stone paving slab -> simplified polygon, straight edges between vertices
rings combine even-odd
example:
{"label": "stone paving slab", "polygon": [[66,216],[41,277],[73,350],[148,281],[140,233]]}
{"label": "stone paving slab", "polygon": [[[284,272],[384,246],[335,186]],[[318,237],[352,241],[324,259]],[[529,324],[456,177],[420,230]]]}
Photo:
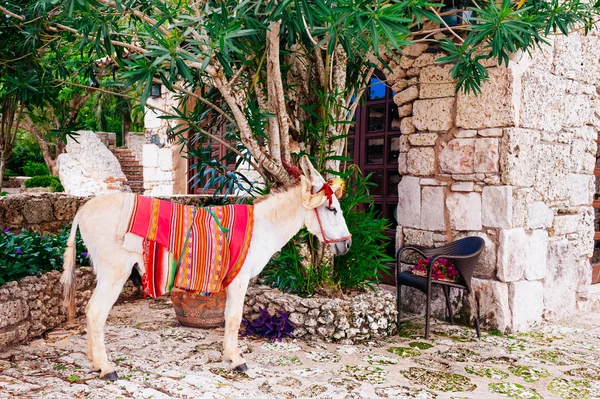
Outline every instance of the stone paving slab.
{"label": "stone paving slab", "polygon": [[247,374],[231,372],[221,358],[222,329],[200,330],[178,326],[169,299],[146,299],[118,305],[111,312],[106,333],[109,356],[116,363],[120,381],[112,383],[98,379],[85,355],[86,350],[84,320],[80,319],[72,327],[51,331],[46,337],[0,354],[0,398],[156,398],[227,398],[232,399],[269,398],[340,398],[345,399],[378,398],[447,399],[456,398],[600,398],[600,314],[592,313],[579,316],[560,325],[544,325],[531,333],[508,336],[486,332],[480,342],[471,328],[453,327],[439,321],[433,324],[434,339],[427,341],[421,340],[422,326],[413,322],[406,325],[398,336],[365,345],[350,346],[290,340],[272,343],[256,339],[244,339],[240,341],[250,368]]}

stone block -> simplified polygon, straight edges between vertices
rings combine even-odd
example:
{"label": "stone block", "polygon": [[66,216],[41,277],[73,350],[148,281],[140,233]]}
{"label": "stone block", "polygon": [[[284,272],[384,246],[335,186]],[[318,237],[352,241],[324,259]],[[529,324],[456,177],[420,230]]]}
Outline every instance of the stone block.
{"label": "stone block", "polygon": [[527,205],[527,227],[530,229],[547,228],[551,226],[553,222],[554,218],[554,214],[552,210],[543,202],[536,202]]}
{"label": "stone block", "polygon": [[596,84],[600,83],[600,70],[597,56],[600,52],[600,40],[596,31],[584,36],[576,32],[567,37],[559,36],[555,39],[555,55],[554,70],[555,74],[569,78],[578,81],[592,84]]}
{"label": "stone block", "polygon": [[546,231],[537,230],[528,235],[523,228],[515,228],[513,229],[504,229],[500,231],[498,258],[498,277],[500,281],[509,282],[521,280],[524,277],[529,280],[536,280],[544,277],[546,270],[546,259],[548,236]]}
{"label": "stone block", "polygon": [[505,68],[491,68],[488,70],[490,79],[482,85],[480,94],[466,94],[462,91],[458,92],[456,119],[457,126],[468,129],[480,129],[496,127],[512,126],[516,125],[516,114],[513,102],[513,88],[511,72]]}
{"label": "stone block", "polygon": [[412,107],[413,107],[412,103],[408,103],[398,107],[398,116],[401,118],[412,115]]}
{"label": "stone block", "polygon": [[580,215],[557,215],[554,219],[554,235],[564,235],[577,232],[580,219]]}
{"label": "stone block", "polygon": [[407,160],[408,172],[413,175],[422,176],[432,176],[435,172],[435,150],[431,147],[415,147],[417,148],[412,148],[408,151]]}
{"label": "stone block", "polygon": [[418,230],[406,228],[402,231],[404,231],[404,245],[417,245],[427,247],[432,247],[434,244],[434,233],[431,231]]}
{"label": "stone block", "polygon": [[481,230],[482,226],[481,195],[478,193],[453,193],[455,192],[449,194],[446,200],[446,206],[449,212],[450,226],[453,230],[462,231],[472,231]]}
{"label": "stone block", "polygon": [[591,112],[591,106],[589,96],[579,94],[575,95],[571,94],[564,94],[564,119],[562,123],[562,127],[579,127],[584,125],[589,119]]}
{"label": "stone block", "polygon": [[431,146],[435,145],[435,143],[438,137],[438,133],[419,133],[415,134],[408,135],[409,143],[414,146]]}
{"label": "stone block", "polygon": [[451,189],[452,191],[459,192],[470,192],[474,191],[474,183],[465,181],[466,182],[459,182],[452,184]]}
{"label": "stone block", "polygon": [[158,166],[161,171],[168,172],[173,171],[173,158],[172,151],[170,147],[160,148],[158,154]]}
{"label": "stone block", "polygon": [[454,124],[453,110],[455,99],[453,98],[442,98],[438,99],[418,100],[413,103],[413,123],[417,130],[440,131],[446,131],[452,128]]}
{"label": "stone block", "polygon": [[413,124],[413,118],[411,117],[406,117],[401,120],[400,125],[400,130],[403,135],[409,135],[415,133],[416,130],[414,125]]}
{"label": "stone block", "polygon": [[542,321],[542,314],[544,306],[544,298],[543,300],[544,291],[542,282],[538,281],[518,281],[509,283],[509,305],[512,316],[512,330],[516,332],[519,331],[527,331]]}
{"label": "stone block", "polygon": [[535,131],[520,129],[505,129],[505,134],[501,140],[500,159],[500,166],[502,177],[502,183],[519,187],[529,187],[533,185],[535,181],[537,166],[537,147],[539,146],[540,136],[539,132]]}
{"label": "stone block", "polygon": [[485,186],[482,191],[482,224],[486,227],[502,228],[504,229],[512,227],[513,215],[513,188],[510,186]]}
{"label": "stone block", "polygon": [[565,116],[564,94],[565,88],[565,83],[563,79],[549,73],[533,69],[526,71],[522,78],[523,91],[520,112],[520,127],[535,129],[551,132],[557,132],[561,130]]}
{"label": "stone block", "polygon": [[538,149],[535,189],[542,194],[546,201],[554,201],[567,199],[569,195],[570,146],[563,144],[541,144]]}
{"label": "stone block", "polygon": [[400,175],[406,175],[408,172],[407,157],[407,153],[401,152],[403,153],[399,153],[398,160],[398,171]]}
{"label": "stone block", "polygon": [[586,258],[591,258],[593,254],[595,241],[594,238],[595,210],[591,207],[582,207],[579,211],[580,220],[579,220],[577,233],[578,239],[574,241],[577,256],[580,256]]}
{"label": "stone block", "polygon": [[572,243],[565,239],[550,241],[548,245],[547,264],[547,272],[544,282],[544,319],[551,321],[555,321],[573,314],[576,307],[576,296],[579,279],[579,273],[576,266],[576,259]]}
{"label": "stone block", "polygon": [[509,302],[509,293],[508,284],[496,281],[472,278],[472,287],[474,294],[469,296],[470,305],[471,313],[478,310],[481,324],[489,328],[499,330],[505,333],[510,331],[512,327],[512,320]]}
{"label": "stone block", "polygon": [[570,174],[568,178],[568,193],[570,205],[574,206],[583,205],[591,205],[595,190],[595,179],[594,175]]}
{"label": "stone block", "polygon": [[404,176],[400,182],[398,187],[399,193],[403,193],[399,197],[397,212],[398,225],[408,227],[420,228],[421,210],[421,187],[419,183],[419,178],[408,176]]}
{"label": "stone block", "polygon": [[52,204],[48,198],[30,198],[23,206],[23,217],[27,223],[39,223],[53,220],[53,208]]}
{"label": "stone block", "polygon": [[59,197],[54,201],[53,206],[53,214],[56,219],[62,221],[72,221],[80,205],[79,201],[75,198],[65,197]]}
{"label": "stone block", "polygon": [[415,86],[411,86],[396,94],[393,99],[396,105],[400,107],[400,106],[404,104],[412,101],[418,98],[419,94],[419,89]]}
{"label": "stone block", "polygon": [[408,139],[408,135],[403,134],[403,135],[400,136],[400,153],[406,153],[410,149],[410,145]]}
{"label": "stone block", "polygon": [[158,167],[159,146],[153,144],[144,144],[143,148],[142,159],[142,166],[146,168],[151,167]]}
{"label": "stone block", "polygon": [[473,138],[477,136],[477,131],[475,130],[459,130],[453,134],[457,138]]}
{"label": "stone block", "polygon": [[157,167],[144,167],[143,170],[143,178],[144,182],[155,181],[157,180],[156,175]]}
{"label": "stone block", "polygon": [[455,95],[456,85],[454,80],[450,75],[451,65],[432,65],[422,69],[420,73],[420,98],[425,99],[447,97],[454,97]]}
{"label": "stone block", "polygon": [[0,303],[0,329],[11,325],[15,325],[20,323],[27,319],[29,312],[29,308],[26,302],[21,300],[13,300],[8,302]]}
{"label": "stone block", "polygon": [[481,232],[470,232],[468,233],[459,233],[454,240],[469,236],[475,236],[483,238],[485,243],[484,249],[480,256],[479,260],[474,272],[474,277],[484,279],[493,279],[496,277],[497,265],[497,247],[488,234]]}
{"label": "stone block", "polygon": [[483,129],[478,131],[478,134],[483,137],[502,137],[503,133],[503,129],[499,128],[491,128],[489,129]]}
{"label": "stone block", "polygon": [[595,167],[597,147],[597,145],[594,140],[573,139],[571,147],[571,171],[577,173],[592,173]]}
{"label": "stone block", "polygon": [[421,55],[428,47],[429,46],[425,43],[418,43],[411,45],[407,46],[402,49],[402,54],[406,56],[413,57],[417,57]]}
{"label": "stone block", "polygon": [[446,143],[442,142],[440,146],[439,163],[442,172],[450,173],[465,174],[473,173],[474,167],[475,139],[453,139]]}
{"label": "stone block", "polygon": [[420,224],[422,229],[436,231],[445,231],[444,210],[444,187],[427,186],[422,188],[422,194],[421,219]]}
{"label": "stone block", "polygon": [[481,138],[476,140],[475,139],[474,154],[474,172],[494,173],[499,171],[499,140],[495,138]]}

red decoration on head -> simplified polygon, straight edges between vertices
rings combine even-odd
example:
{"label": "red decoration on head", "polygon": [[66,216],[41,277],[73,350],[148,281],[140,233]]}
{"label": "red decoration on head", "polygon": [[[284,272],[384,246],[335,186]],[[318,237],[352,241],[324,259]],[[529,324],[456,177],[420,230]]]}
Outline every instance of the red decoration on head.
{"label": "red decoration on head", "polygon": [[298,180],[302,174],[302,172],[295,166],[293,164],[291,165],[286,162],[282,160],[282,163],[287,172],[296,180]]}
{"label": "red decoration on head", "polygon": [[332,200],[334,193],[332,187],[330,184],[325,183],[317,192],[319,192],[324,191],[327,198],[329,202],[329,206],[330,208],[332,204]]}

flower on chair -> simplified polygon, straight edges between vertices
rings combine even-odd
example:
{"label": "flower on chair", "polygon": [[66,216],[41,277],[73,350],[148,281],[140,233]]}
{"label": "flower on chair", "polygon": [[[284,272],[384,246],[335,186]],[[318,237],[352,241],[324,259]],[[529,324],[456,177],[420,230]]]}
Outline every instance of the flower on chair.
{"label": "flower on chair", "polygon": [[[433,263],[432,268],[432,278],[436,280],[443,280],[452,282],[456,282],[460,279],[460,274],[456,268],[448,259],[444,258],[439,258]],[[411,272],[416,275],[424,277],[428,276],[427,275],[427,265],[430,258],[425,259],[420,259],[417,264],[412,268]]]}

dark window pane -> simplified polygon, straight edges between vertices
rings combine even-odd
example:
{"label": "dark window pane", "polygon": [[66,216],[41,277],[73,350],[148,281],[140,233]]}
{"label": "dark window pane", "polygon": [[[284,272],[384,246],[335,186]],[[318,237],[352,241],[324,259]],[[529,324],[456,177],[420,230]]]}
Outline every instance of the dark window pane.
{"label": "dark window pane", "polygon": [[346,152],[347,156],[354,159],[354,161],[355,162],[357,161],[354,158],[354,139],[352,138],[348,138],[347,143],[347,147]]}
{"label": "dark window pane", "polygon": [[400,128],[400,119],[397,105],[393,103],[389,103],[389,119],[390,117],[389,123],[388,130],[392,131],[393,130],[399,130]]}
{"label": "dark window pane", "polygon": [[373,203],[372,205],[374,209],[377,216],[380,217],[382,216],[383,211],[382,204],[378,203]]}
{"label": "dark window pane", "polygon": [[373,106],[368,107],[368,132],[380,131],[384,130],[386,121],[386,109],[385,105],[379,105]]}
{"label": "dark window pane", "polygon": [[398,223],[397,222],[397,217],[396,213],[397,209],[397,204],[388,204],[387,207],[387,220],[388,218],[390,225],[391,223],[391,229],[395,230]]}
{"label": "dark window pane", "polygon": [[400,148],[400,136],[390,136],[392,137],[388,137],[389,142],[388,145],[388,163],[397,163],[398,161],[399,154]]}
{"label": "dark window pane", "polygon": [[392,258],[395,258],[395,254],[396,250],[395,245],[395,237],[391,236],[391,238],[386,247],[386,254]]}
{"label": "dark window pane", "polygon": [[401,177],[397,171],[389,171],[388,174],[388,196],[393,197],[397,197],[398,195],[398,185],[401,181]]}
{"label": "dark window pane", "polygon": [[386,92],[386,87],[385,83],[381,81],[377,76],[371,77],[369,89],[368,94],[368,100],[376,100],[385,98]]}
{"label": "dark window pane", "polygon": [[368,171],[364,172],[367,174],[371,174],[369,181],[375,184],[375,186],[369,186],[369,190],[371,195],[374,196],[381,196],[383,192],[383,186],[384,182],[383,177],[383,171],[379,170],[375,170],[377,171]]}
{"label": "dark window pane", "polygon": [[366,159],[367,164],[384,164],[384,138],[376,138],[367,140]]}

